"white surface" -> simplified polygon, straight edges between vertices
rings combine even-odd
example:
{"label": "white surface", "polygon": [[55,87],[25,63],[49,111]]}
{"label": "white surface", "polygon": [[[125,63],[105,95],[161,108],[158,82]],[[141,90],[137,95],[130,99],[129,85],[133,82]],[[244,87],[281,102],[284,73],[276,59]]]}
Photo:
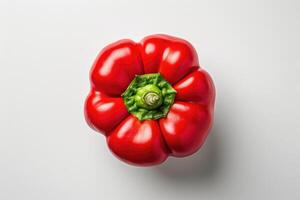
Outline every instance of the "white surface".
{"label": "white surface", "polygon": [[[121,199],[136,200],[171,199],[175,200],[188,199],[241,199],[245,200],[264,199],[300,199],[299,187],[300,183],[300,130],[299,126],[300,112],[300,65],[299,58],[300,34],[299,15],[300,4],[298,0],[266,1],[232,1],[185,1],[180,3],[173,1],[125,1],[73,0],[29,1],[0,0],[0,89],[1,93],[0,108],[0,199],[7,200],[27,199],[29,200],[78,199],[100,200]],[[131,38],[137,41],[146,35],[154,33],[165,33],[180,36],[190,41],[198,51],[201,65],[213,76],[217,90],[216,115],[215,124],[211,135],[202,150],[192,157],[181,159],[170,159],[161,166],[150,168],[138,168],[129,166],[116,159],[108,150],[103,136],[92,131],[86,124],[83,117],[83,103],[89,89],[88,72],[92,63],[100,49],[109,43],[122,38]]]}

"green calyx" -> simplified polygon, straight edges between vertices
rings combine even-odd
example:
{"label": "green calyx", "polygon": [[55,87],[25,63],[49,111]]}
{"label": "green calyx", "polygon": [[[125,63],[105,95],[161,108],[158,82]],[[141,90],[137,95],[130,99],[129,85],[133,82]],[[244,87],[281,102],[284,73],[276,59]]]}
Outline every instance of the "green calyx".
{"label": "green calyx", "polygon": [[176,92],[168,82],[158,73],[152,74],[137,75],[122,95],[123,99],[128,111],[138,118],[140,121],[154,119],[158,119],[166,116],[172,104],[173,104]]}

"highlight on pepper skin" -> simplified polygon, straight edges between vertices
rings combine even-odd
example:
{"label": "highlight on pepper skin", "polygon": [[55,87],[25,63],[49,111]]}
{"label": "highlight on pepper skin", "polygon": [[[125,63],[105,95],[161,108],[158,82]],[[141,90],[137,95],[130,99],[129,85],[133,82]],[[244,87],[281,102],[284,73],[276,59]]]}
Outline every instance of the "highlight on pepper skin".
{"label": "highlight on pepper skin", "polygon": [[120,40],[107,46],[100,52],[93,65],[90,72],[91,89],[85,101],[85,118],[90,127],[104,135],[109,148],[114,155],[126,163],[138,166],[148,166],[157,165],[165,161],[168,156],[183,157],[191,155],[200,149],[208,135],[213,122],[213,117],[215,97],[215,91],[212,79],[208,73],[200,67],[196,50],[188,41],[172,36],[159,34],[147,36],[139,43],[126,39]]}

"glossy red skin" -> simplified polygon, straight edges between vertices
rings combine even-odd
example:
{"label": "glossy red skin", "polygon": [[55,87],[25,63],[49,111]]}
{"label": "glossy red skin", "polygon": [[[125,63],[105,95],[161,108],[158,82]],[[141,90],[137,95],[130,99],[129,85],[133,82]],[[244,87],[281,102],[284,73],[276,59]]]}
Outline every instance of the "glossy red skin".
{"label": "glossy red skin", "polygon": [[147,166],[162,162],[166,159],[168,155],[168,151],[165,145],[159,126],[158,122],[154,120],[147,120],[140,122],[137,118],[132,115],[130,115],[107,137],[108,146],[115,155],[121,159],[131,164],[139,163],[140,165]]}
{"label": "glossy red skin", "polygon": [[155,73],[159,72],[169,83],[173,84],[175,83],[187,74],[193,70],[197,69],[199,67],[197,54],[195,50],[191,44],[184,40],[170,36],[163,35],[147,36],[141,42],[141,55],[143,60],[144,68],[145,73]]}
{"label": "glossy red skin", "polygon": [[[106,47],[101,51],[94,64],[90,73],[91,85],[91,90],[85,104],[85,116],[89,125],[106,136],[108,145],[111,151],[120,159],[130,164],[140,166],[147,166],[160,164],[169,156],[182,157],[190,155],[197,151],[203,144],[208,134],[213,122],[213,112],[215,97],[215,91],[213,82],[208,73],[199,67],[197,53],[191,44],[182,39],[165,35],[151,35],[143,39],[140,43],[136,43],[130,40],[121,40]],[[170,83],[177,92],[175,101],[166,117],[156,120],[139,121],[136,117],[128,113],[121,96],[135,76],[146,73],[159,73]]]}
{"label": "glossy red skin", "polygon": [[101,90],[107,95],[120,97],[122,93],[128,86],[132,80],[136,75],[143,74],[143,66],[138,49],[136,43],[130,40],[122,40],[105,47],[100,53],[95,62],[92,69],[91,78],[91,82],[93,86],[96,90]]}
{"label": "glossy red skin", "polygon": [[89,95],[86,100],[85,107],[85,114],[88,124],[96,130],[105,134],[109,133],[109,131],[112,131],[122,120],[126,118],[129,114],[125,106],[121,97],[117,98],[108,97],[102,92],[91,90],[90,94]]}
{"label": "glossy red skin", "polygon": [[200,104],[194,103],[180,102],[178,101],[173,104],[166,118],[161,118],[159,121],[160,127],[163,134],[165,140],[173,156],[182,157],[192,154],[199,149],[204,142],[207,136],[210,126],[211,128],[212,118],[209,108]]}

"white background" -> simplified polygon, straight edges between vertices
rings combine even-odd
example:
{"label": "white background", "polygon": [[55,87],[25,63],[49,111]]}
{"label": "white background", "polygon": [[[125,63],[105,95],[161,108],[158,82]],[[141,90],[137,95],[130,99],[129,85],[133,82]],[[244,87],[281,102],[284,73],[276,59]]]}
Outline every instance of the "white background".
{"label": "white background", "polygon": [[[137,1],[63,0],[0,0],[0,166],[0,199],[5,200],[27,199],[31,200],[76,199],[103,200],[120,199],[137,200],[170,199],[174,200],[189,199],[236,199],[251,200],[256,199],[289,200],[300,199],[300,144],[300,122],[300,63],[299,59],[300,33],[300,4],[298,0],[267,1],[256,0],[242,1],[235,0],[217,1],[213,0],[207,1]],[[210,136],[201,151],[191,157],[180,159],[170,158],[160,166],[148,168],[139,168],[126,165],[118,160],[109,152],[103,136],[93,131],[86,125],[83,115],[83,103],[89,89],[88,72],[98,52],[106,45],[119,39],[130,38],[138,41],[145,36],[154,33],[165,33],[188,39],[198,51],[201,65],[213,76],[217,91],[215,123]]]}

